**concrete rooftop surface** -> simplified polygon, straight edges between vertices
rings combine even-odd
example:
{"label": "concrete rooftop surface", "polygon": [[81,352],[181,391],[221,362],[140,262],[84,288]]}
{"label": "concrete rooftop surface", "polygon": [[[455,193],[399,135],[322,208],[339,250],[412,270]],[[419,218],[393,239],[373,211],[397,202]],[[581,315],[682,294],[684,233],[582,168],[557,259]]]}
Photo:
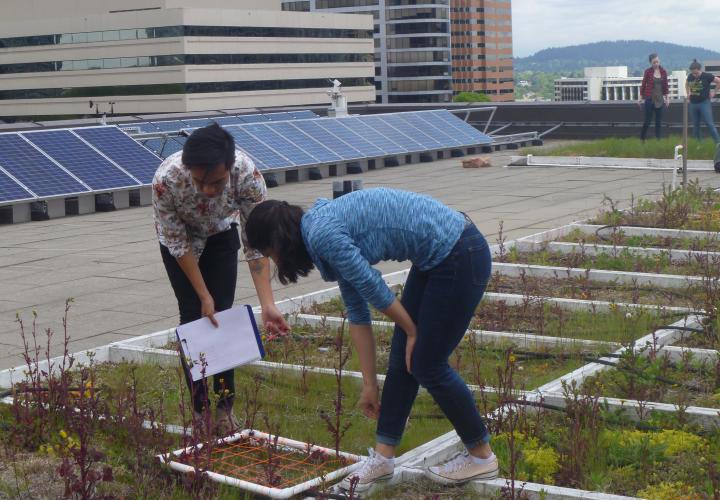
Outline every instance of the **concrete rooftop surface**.
{"label": "concrete rooftop surface", "polygon": [[[0,369],[22,364],[22,343],[16,312],[21,315],[29,332],[35,310],[40,341],[45,344],[44,328],[54,329],[51,355],[61,354],[62,320],[66,298],[74,298],[69,315],[70,353],[135,336],[147,334],[176,326],[178,319],[177,304],[162,264],[153,224],[151,206],[37,222],[0,226]],[[605,195],[626,205],[631,196],[657,195],[671,181],[672,171],[549,168],[505,169],[512,151],[490,154],[493,166],[486,169],[462,169],[459,158],[382,169],[336,179],[363,179],[364,188],[387,186],[428,194],[457,209],[468,213],[491,243],[496,241],[500,221],[504,221],[504,233],[508,239],[524,236],[596,214]],[[331,198],[333,178],[284,185],[269,190],[270,197],[309,207],[319,197]],[[279,300],[333,286],[322,281],[316,271],[297,284],[285,287],[274,281],[275,299]],[[235,302],[258,304],[247,266],[240,263]],[[712,172],[690,172],[690,179],[698,178],[704,186],[718,187],[720,176]],[[408,268],[408,263],[388,262],[377,266],[382,272],[389,272]]]}

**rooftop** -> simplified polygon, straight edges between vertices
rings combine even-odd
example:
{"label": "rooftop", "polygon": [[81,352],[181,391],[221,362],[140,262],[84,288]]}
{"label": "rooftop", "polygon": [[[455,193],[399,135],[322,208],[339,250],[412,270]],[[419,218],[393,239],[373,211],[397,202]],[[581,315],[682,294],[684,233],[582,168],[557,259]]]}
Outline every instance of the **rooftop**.
{"label": "rooftop", "polygon": [[[70,353],[171,327],[177,325],[177,305],[163,268],[153,227],[151,207],[143,207],[110,212],[4,226],[0,254],[0,312],[0,369],[21,364],[21,341],[15,317],[17,311],[28,323],[36,310],[40,327],[51,327],[60,332],[65,299],[74,297],[69,321]],[[594,214],[606,194],[616,201],[659,193],[664,183],[669,184],[673,173],[641,170],[505,169],[512,151],[491,154],[492,168],[486,169],[462,169],[458,158],[382,169],[343,178],[364,180],[364,187],[389,186],[425,193],[469,214],[491,242],[496,240],[500,221],[504,221],[504,235],[513,238],[534,233]],[[271,197],[310,207],[317,197],[332,197],[332,177],[321,180],[282,185],[269,191]],[[275,282],[275,299],[280,300],[331,286],[321,281],[318,273],[314,272],[296,285],[284,287]],[[240,265],[236,302],[257,303],[247,267]],[[694,173],[703,185],[717,187],[720,182],[715,173]],[[404,269],[408,264],[391,262],[377,266],[384,272]]]}

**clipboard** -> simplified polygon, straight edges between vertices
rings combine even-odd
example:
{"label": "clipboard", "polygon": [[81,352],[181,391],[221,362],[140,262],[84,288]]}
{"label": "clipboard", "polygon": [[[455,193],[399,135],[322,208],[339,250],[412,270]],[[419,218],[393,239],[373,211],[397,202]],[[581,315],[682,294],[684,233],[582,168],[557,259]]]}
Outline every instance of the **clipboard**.
{"label": "clipboard", "polygon": [[203,359],[205,364],[204,373],[205,377],[226,371],[263,358],[265,354],[260,335],[251,306],[243,305],[216,313],[215,317],[218,322],[218,327],[213,326],[209,319],[204,317],[200,319],[177,327],[176,334],[181,351],[187,363],[193,381],[201,380],[203,372]]}

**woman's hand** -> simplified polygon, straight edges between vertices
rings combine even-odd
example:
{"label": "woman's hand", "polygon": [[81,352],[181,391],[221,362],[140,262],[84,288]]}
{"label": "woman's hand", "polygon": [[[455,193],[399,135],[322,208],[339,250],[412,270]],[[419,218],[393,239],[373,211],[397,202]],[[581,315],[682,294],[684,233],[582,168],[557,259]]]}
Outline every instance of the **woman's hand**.
{"label": "woman's hand", "polygon": [[202,317],[207,317],[216,328],[219,324],[214,316],[216,312],[213,297],[209,295],[201,300],[201,313]]}
{"label": "woman's hand", "polygon": [[277,337],[285,336],[290,331],[290,327],[285,320],[282,313],[278,309],[274,303],[272,303],[262,307],[262,315],[261,315],[264,327],[270,334],[267,340],[272,340]]}
{"label": "woman's hand", "polygon": [[377,384],[364,384],[363,387],[358,404],[365,416],[369,418],[376,419],[379,417],[380,407],[379,396],[379,390]]}

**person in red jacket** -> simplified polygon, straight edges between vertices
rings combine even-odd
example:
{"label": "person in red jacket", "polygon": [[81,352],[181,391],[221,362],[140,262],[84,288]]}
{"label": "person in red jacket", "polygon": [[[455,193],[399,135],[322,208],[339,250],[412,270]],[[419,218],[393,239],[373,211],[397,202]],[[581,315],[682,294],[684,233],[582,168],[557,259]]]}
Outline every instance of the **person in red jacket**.
{"label": "person in red jacket", "polygon": [[659,56],[654,53],[649,55],[649,61],[652,66],[645,70],[640,90],[640,99],[638,103],[640,106],[644,106],[644,121],[641,133],[641,140],[645,141],[647,133],[653,114],[655,115],[655,137],[659,139],[661,134],[663,107],[669,106],[669,90],[667,72],[660,64]]}

